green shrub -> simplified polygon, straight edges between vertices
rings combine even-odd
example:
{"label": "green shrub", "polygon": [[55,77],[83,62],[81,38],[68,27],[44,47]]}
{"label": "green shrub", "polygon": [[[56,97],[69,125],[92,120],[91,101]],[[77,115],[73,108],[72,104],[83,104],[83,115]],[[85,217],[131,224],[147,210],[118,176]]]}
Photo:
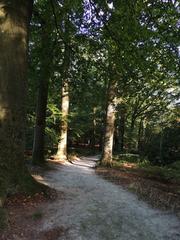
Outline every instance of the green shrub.
{"label": "green shrub", "polygon": [[144,159],[137,154],[125,153],[127,154],[119,154],[114,156],[113,159],[115,161],[121,162],[124,163],[122,162],[137,163],[142,162]]}

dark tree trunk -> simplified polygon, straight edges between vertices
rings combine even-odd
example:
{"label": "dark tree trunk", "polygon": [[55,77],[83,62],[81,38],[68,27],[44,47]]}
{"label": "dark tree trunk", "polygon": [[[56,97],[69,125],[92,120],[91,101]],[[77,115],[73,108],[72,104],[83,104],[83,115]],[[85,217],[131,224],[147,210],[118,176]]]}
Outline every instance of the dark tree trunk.
{"label": "dark tree trunk", "polygon": [[134,149],[134,141],[133,143],[134,136],[134,132],[136,120],[135,114],[133,113],[131,117],[131,120],[130,131],[128,135],[128,150],[130,151]]}
{"label": "dark tree trunk", "polygon": [[130,130],[133,135],[135,124],[135,120],[136,120],[134,116],[135,115],[132,115],[131,122]]}
{"label": "dark tree trunk", "polygon": [[91,142],[91,148],[95,151],[96,137],[96,123],[97,125],[96,120],[96,107],[94,107],[93,110],[93,125],[91,139],[90,144]]}
{"label": "dark tree trunk", "polygon": [[138,147],[137,147],[139,154],[142,150],[142,139],[144,127],[143,126],[143,120],[141,119],[139,124],[138,135]]}
{"label": "dark tree trunk", "polygon": [[124,142],[125,126],[125,109],[123,105],[120,105],[118,111],[117,118],[117,122],[116,126],[117,124],[115,131],[114,142],[114,146],[115,144],[114,148],[118,153],[123,152],[124,148]]}
{"label": "dark tree trunk", "polygon": [[120,146],[119,148],[120,144],[119,129],[119,127],[118,122],[117,125],[115,121],[114,139],[113,147],[113,151],[118,152],[119,152]]}
{"label": "dark tree trunk", "polygon": [[27,52],[28,30],[30,19],[31,17],[33,1],[29,0],[13,0],[9,1],[0,1],[0,206],[3,206],[3,201],[9,189],[13,191],[26,189],[26,180],[32,179],[25,168],[24,160],[25,138],[26,107],[27,63]]}
{"label": "dark tree trunk", "polygon": [[163,140],[164,136],[163,132],[163,128],[162,127],[160,134],[159,150],[159,156],[161,165],[163,162]]}
{"label": "dark tree trunk", "polygon": [[45,139],[46,117],[47,104],[48,96],[48,89],[49,81],[51,73],[51,66],[52,58],[51,54],[52,50],[50,46],[49,32],[48,32],[46,24],[42,24],[42,37],[41,42],[42,40],[41,55],[41,73],[40,77],[38,93],[38,97],[36,111],[36,122],[34,134],[33,151],[33,164],[40,165],[44,164],[45,162]]}
{"label": "dark tree trunk", "polygon": [[119,142],[120,152],[122,152],[124,151],[124,141],[125,127],[125,112],[123,111],[121,111],[120,123],[119,128],[119,140],[120,144]]}

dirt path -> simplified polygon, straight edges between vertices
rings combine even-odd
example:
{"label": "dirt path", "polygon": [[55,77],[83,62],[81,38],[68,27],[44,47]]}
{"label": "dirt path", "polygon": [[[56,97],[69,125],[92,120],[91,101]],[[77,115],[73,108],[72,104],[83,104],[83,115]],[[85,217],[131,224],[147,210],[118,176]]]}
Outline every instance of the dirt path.
{"label": "dirt path", "polygon": [[[153,209],[145,203],[137,199],[135,195],[110,182],[107,181],[96,175],[93,167],[98,157],[84,157],[80,160],[76,160],[73,164],[57,165],[56,170],[47,172],[42,181],[57,190],[64,192],[64,199],[61,198],[47,205],[45,212],[43,215],[43,221],[40,231],[50,231],[59,227],[63,227],[68,229],[66,235],[58,239],[83,240],[156,240],[180,240],[180,222],[175,216],[168,213]],[[54,240],[59,238],[53,238]]]}

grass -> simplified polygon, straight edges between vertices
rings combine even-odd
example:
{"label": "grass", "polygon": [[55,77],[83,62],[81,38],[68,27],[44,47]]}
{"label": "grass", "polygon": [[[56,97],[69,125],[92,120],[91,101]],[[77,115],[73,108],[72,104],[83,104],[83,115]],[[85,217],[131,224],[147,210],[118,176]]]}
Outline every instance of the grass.
{"label": "grass", "polygon": [[171,164],[164,166],[156,166],[151,164],[147,159],[143,159],[141,158],[136,154],[122,154],[114,156],[113,160],[112,167],[117,168],[123,169],[127,169],[127,167],[129,171],[141,171],[141,172],[145,177],[150,178],[154,178],[160,180],[180,182],[180,161],[175,162]]}
{"label": "grass", "polygon": [[113,160],[115,160],[115,161],[123,163],[123,162],[136,163],[142,161],[142,160],[138,154],[132,154],[128,153],[126,154],[120,154],[113,156]]}

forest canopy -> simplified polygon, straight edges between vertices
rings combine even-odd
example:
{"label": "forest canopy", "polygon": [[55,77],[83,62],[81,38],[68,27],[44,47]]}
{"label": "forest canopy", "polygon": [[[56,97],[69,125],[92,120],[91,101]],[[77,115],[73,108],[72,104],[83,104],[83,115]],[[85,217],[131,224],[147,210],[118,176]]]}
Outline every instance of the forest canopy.
{"label": "forest canopy", "polygon": [[[113,143],[109,144],[109,138],[107,137],[108,144],[113,145],[114,152],[127,153],[138,153],[148,157],[153,162],[161,164],[178,160],[178,146],[166,146],[166,139],[162,144],[162,151],[160,148],[162,136],[178,130],[179,97],[179,1],[108,1],[76,1],[64,3],[60,1],[37,1],[34,6],[35,12],[31,24],[30,52],[31,56],[31,61],[29,97],[32,106],[28,108],[29,125],[27,147],[31,150],[33,139],[32,134],[36,117],[35,108],[38,86],[42,80],[41,71],[48,71],[47,77],[49,84],[46,123],[46,148],[55,151],[59,142],[63,142],[61,138],[63,134],[59,132],[59,128],[67,128],[67,144],[69,148],[79,145],[92,147],[96,146],[103,150],[105,142],[105,134],[108,123],[106,117],[108,108],[107,104],[111,105],[114,110],[113,129],[109,130],[114,133]],[[63,94],[68,95],[65,101],[69,102],[68,110],[62,109],[62,100]],[[42,18],[44,18],[43,27],[48,31],[47,36],[42,42]],[[48,67],[43,67],[41,56],[45,51],[43,59]],[[46,56],[52,56],[49,60]],[[111,155],[106,157],[110,159]]]}

